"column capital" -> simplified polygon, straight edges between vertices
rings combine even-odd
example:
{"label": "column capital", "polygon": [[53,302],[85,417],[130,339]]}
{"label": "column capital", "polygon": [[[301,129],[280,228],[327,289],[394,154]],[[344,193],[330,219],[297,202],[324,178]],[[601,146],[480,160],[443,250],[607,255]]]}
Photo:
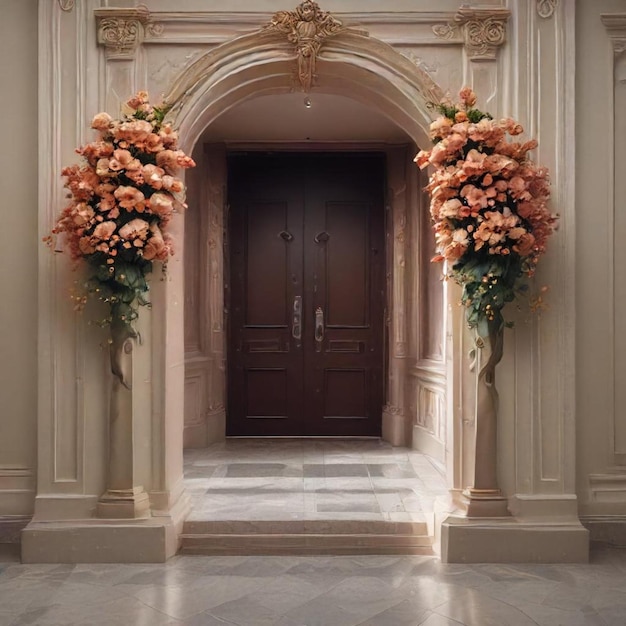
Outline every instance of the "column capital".
{"label": "column capital", "polygon": [[511,13],[509,9],[493,7],[483,8],[476,8],[462,5],[457,12],[452,21],[445,24],[438,24],[432,27],[434,33],[437,37],[448,39],[455,37],[462,37],[467,52],[470,59],[475,61],[488,60],[495,60],[498,48],[506,42],[506,25]]}
{"label": "column capital", "polygon": [[142,44],[146,31],[160,33],[162,26],[152,20],[150,12],[144,5],[134,8],[117,8],[113,7],[94,9],[97,24],[98,44],[105,46],[107,59],[114,60],[130,60],[134,59],[137,48]]}

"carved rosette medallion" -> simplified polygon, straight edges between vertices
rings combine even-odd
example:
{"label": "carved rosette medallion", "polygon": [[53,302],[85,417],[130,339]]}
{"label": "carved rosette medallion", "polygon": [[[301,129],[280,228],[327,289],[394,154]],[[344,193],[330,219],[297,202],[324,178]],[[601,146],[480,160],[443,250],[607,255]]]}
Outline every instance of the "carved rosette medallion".
{"label": "carved rosette medallion", "polygon": [[163,32],[163,24],[156,23],[151,20],[149,10],[144,5],[129,9],[107,8],[94,10],[98,27],[98,43],[105,46],[107,59],[114,60],[128,60],[133,59],[137,48],[142,44],[146,32],[153,36],[160,36]]}
{"label": "carved rosette medallion", "polygon": [[470,60],[495,60],[498,48],[506,42],[506,23],[510,15],[510,10],[501,8],[477,9],[467,7],[461,7],[454,17],[454,21],[446,24],[436,24],[432,29],[437,38],[450,39],[462,36]]}
{"label": "carved rosette medallion", "polygon": [[286,34],[289,42],[294,44],[297,61],[296,78],[305,94],[309,92],[316,76],[315,71],[316,58],[325,40],[344,30],[342,23],[327,12],[321,11],[317,3],[310,0],[305,0],[293,11],[280,11],[275,13],[270,23],[264,28]]}
{"label": "carved rosette medallion", "polygon": [[540,17],[544,18],[548,18],[552,16],[558,4],[558,0],[537,0],[537,12]]}

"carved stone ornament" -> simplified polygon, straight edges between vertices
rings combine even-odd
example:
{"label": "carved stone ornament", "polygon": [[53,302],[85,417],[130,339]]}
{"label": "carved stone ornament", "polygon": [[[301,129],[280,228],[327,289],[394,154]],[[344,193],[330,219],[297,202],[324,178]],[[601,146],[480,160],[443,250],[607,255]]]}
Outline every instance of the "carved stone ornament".
{"label": "carved stone ornament", "polygon": [[548,18],[552,16],[558,4],[558,0],[537,0],[537,12],[541,18]]}
{"label": "carved stone ornament", "polygon": [[96,17],[98,28],[98,43],[105,46],[107,59],[114,60],[133,59],[136,50],[142,43],[146,32],[154,36],[162,35],[163,29],[161,24],[153,22],[147,7],[141,5],[135,8],[124,9],[120,8],[107,8],[95,9],[94,13]]}
{"label": "carved stone ornament", "polygon": [[62,11],[67,12],[71,12],[75,5],[75,0],[58,0],[59,7],[60,7]]}
{"label": "carved stone ornament", "polygon": [[315,70],[316,58],[325,40],[330,37],[344,30],[342,23],[327,12],[322,12],[316,2],[309,0],[305,0],[293,11],[280,11],[275,13],[270,23],[264,28],[287,34],[287,38],[290,43],[294,44],[297,57],[297,78],[304,92],[309,93],[315,77]]}
{"label": "carved stone ornament", "polygon": [[481,9],[462,6],[454,16],[454,21],[446,24],[438,24],[433,26],[433,32],[438,38],[451,39],[462,35],[468,55],[471,60],[495,60],[498,48],[506,41],[506,23],[510,15],[510,10],[502,8],[487,8]]}

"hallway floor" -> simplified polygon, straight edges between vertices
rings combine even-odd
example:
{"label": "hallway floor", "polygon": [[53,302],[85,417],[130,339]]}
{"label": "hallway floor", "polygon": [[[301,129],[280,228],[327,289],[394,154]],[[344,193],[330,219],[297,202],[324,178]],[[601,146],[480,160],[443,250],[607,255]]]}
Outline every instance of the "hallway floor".
{"label": "hallway floor", "polygon": [[98,565],[22,565],[0,548],[0,625],[7,626],[420,626],[623,626],[626,622],[626,551],[605,549],[593,551],[591,564],[571,565],[445,565],[434,557],[420,556],[211,557],[178,555],[164,564]]}
{"label": "hallway floor", "polygon": [[229,439],[204,449],[185,450],[185,485],[192,498],[193,510],[188,520],[256,520],[276,521],[319,520],[354,521],[425,522],[436,496],[447,492],[442,472],[430,458],[411,449],[394,447],[377,439]]}

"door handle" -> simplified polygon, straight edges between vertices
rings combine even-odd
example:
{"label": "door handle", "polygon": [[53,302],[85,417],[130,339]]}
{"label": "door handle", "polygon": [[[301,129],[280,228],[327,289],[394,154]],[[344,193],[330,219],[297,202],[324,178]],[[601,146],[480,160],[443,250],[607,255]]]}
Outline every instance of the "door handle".
{"label": "door handle", "polygon": [[292,321],[292,337],[299,341],[301,338],[302,324],[301,326],[302,306],[301,302],[303,297],[299,296],[295,296],[293,304]]}
{"label": "door handle", "polygon": [[316,352],[320,352],[322,348],[322,344],[324,337],[324,315],[323,311],[321,307],[317,307],[315,314],[315,342]]}

